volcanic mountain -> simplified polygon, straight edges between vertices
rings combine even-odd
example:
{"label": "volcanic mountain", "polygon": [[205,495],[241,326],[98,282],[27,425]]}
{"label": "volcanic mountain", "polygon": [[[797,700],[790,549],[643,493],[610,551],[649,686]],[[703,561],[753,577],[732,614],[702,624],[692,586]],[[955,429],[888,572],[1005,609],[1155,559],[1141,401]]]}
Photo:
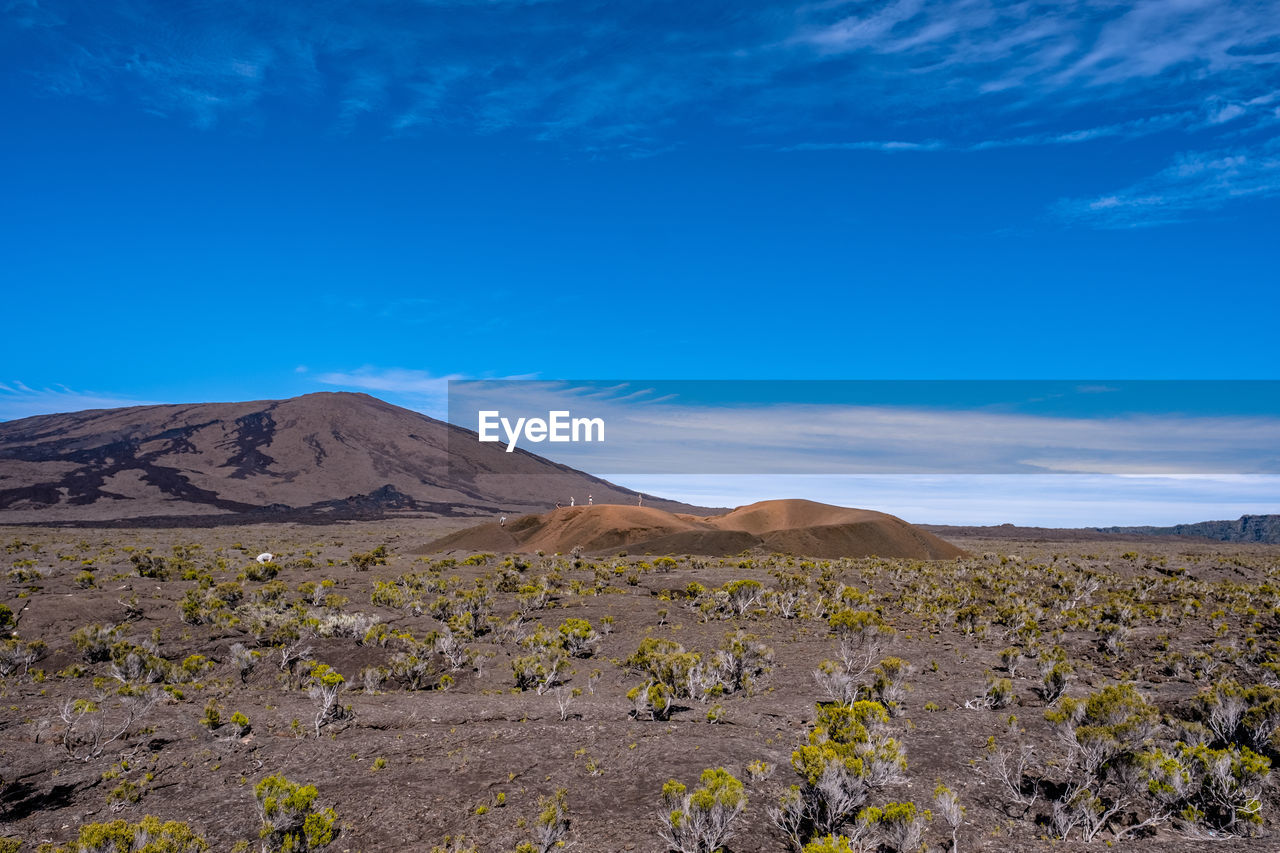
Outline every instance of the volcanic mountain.
{"label": "volcanic mountain", "polygon": [[417,549],[420,554],[452,550],[535,553],[567,553],[578,547],[589,553],[626,549],[632,553],[730,555],[747,550],[796,554],[823,559],[872,555],[921,559],[947,559],[965,555],[961,549],[896,517],[874,511],[833,506],[805,500],[771,500],[740,507],[722,515],[705,517],[646,506],[596,506],[559,508],[541,515],[527,515],[501,523],[486,523],[451,534]]}
{"label": "volcanic mountain", "polygon": [[[480,444],[474,433],[361,393],[315,393],[287,400],[145,406],[38,416],[0,424],[0,523],[97,522],[127,519],[152,523],[217,523],[269,518],[308,520],[366,516],[399,510],[458,516],[539,511],[591,495],[597,503],[637,503],[636,493],[519,449],[510,454],[499,444]],[[646,504],[695,513],[699,508],[645,496]]]}

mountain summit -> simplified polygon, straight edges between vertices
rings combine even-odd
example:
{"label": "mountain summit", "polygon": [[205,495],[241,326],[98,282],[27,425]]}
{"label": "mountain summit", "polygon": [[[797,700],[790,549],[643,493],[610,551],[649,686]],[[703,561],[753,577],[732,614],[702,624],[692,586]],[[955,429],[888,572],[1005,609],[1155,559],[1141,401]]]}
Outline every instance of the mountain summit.
{"label": "mountain summit", "polygon": [[[478,443],[474,433],[361,393],[323,392],[285,400],[143,406],[37,416],[0,424],[0,522],[19,523],[167,520],[243,521],[253,517],[341,518],[404,510],[450,515],[535,512],[592,495],[596,503],[636,504],[637,493],[522,450],[507,454],[499,445]],[[644,504],[688,513],[698,508],[646,496]]]}

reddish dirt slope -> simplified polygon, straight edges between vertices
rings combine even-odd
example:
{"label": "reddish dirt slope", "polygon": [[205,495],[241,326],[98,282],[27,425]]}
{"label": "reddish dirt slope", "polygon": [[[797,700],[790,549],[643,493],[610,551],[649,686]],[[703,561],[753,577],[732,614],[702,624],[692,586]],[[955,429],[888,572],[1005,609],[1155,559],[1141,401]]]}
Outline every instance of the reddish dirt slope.
{"label": "reddish dirt slope", "polygon": [[541,515],[527,515],[509,521],[505,527],[492,522],[463,530],[423,546],[419,553],[433,553],[447,550],[566,553],[579,546],[588,553],[624,549],[639,553],[729,555],[752,549],[824,558],[871,555],[923,559],[948,559],[965,554],[962,550],[891,515],[872,511],[839,507],[801,500],[776,500],[741,507],[723,515],[704,518],[646,507],[598,506],[563,508]]}
{"label": "reddish dirt slope", "polygon": [[848,508],[799,499],[764,501],[736,508],[729,513],[705,519],[721,529],[741,530],[761,535],[777,531],[783,531],[816,526],[836,525],[876,521],[894,517],[870,510]]}

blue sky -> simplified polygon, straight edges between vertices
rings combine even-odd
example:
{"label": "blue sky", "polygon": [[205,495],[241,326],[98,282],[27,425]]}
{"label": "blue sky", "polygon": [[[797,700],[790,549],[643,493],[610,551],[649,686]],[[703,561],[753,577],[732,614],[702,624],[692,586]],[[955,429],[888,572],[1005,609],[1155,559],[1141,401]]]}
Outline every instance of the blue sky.
{"label": "blue sky", "polygon": [[[448,386],[448,421],[478,432],[502,448],[522,448],[588,471],[629,474],[845,474],[982,475],[1074,473],[1179,477],[1214,475],[1280,475],[1280,382],[1115,382],[1104,385],[1062,382],[618,381],[481,381],[450,382]],[[559,438],[525,434],[519,419],[547,420],[552,412],[562,412]],[[577,441],[571,440],[570,423],[582,418]]]}
{"label": "blue sky", "polygon": [[73,2],[0,0],[0,250],[7,322],[0,364],[0,418],[125,403],[285,397],[316,390],[359,389],[424,409],[447,377],[865,379],[1276,379],[1277,230],[1280,219],[1280,11],[1274,2],[948,2],[814,3],[330,2]]}
{"label": "blue sky", "polygon": [[[872,507],[920,522],[963,524],[1017,523],[1050,526],[1097,526],[1176,523],[1187,519],[1231,518],[1280,508],[1280,381],[975,381],[550,380],[458,380],[447,383],[448,420],[486,433],[496,447],[528,450],[642,490],[705,505],[733,506],[764,498],[793,497]],[[559,411],[561,439],[521,429],[525,419],[546,420]],[[423,387],[417,400],[424,409],[436,405],[435,389]],[[576,418],[585,430],[574,443],[569,426]]]}

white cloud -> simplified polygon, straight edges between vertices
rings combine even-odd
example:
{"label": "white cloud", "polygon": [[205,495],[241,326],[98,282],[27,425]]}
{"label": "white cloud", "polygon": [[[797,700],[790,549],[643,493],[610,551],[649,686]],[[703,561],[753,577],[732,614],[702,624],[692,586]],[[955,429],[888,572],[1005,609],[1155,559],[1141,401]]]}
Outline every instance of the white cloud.
{"label": "white cloud", "polygon": [[318,375],[314,378],[323,384],[392,394],[402,398],[408,407],[442,420],[447,414],[448,384],[451,379],[463,378],[457,375],[437,376],[425,371],[394,368],[386,369],[367,366],[348,372],[329,372]]}
{"label": "white cloud", "polygon": [[[601,387],[552,382],[463,384],[454,387],[450,414],[456,424],[475,430],[474,411],[498,408],[504,415],[534,417],[555,409],[569,410],[576,416],[603,417],[607,425],[605,443],[529,446],[525,448],[588,471],[747,473],[1043,473],[1047,472],[1172,473],[1273,472],[1279,462],[1273,449],[1280,446],[1280,418],[1143,415],[1100,417],[1051,417],[1022,413],[881,406],[789,404],[724,406],[688,405],[676,399],[635,395],[644,386],[614,385],[603,394]],[[1096,395],[1096,385],[1077,392]]]}
{"label": "white cloud", "polygon": [[989,93],[1018,88],[1033,97],[1049,97],[1066,89],[1145,83],[1184,66],[1194,71],[1200,80],[1268,67],[1280,52],[1276,48],[1244,49],[1251,45],[1267,45],[1280,34],[1280,20],[1267,0],[1228,3],[1217,0],[1146,0],[1128,4],[1099,0],[1053,6],[1030,2],[999,2],[995,0],[894,0],[876,5],[849,2],[811,5],[789,43],[809,46],[825,55],[857,53],[896,60],[896,69],[925,76],[944,76]]}
{"label": "white cloud", "polygon": [[892,141],[864,141],[817,143],[800,143],[782,147],[782,151],[813,151],[860,150],[889,152],[906,151],[926,152],[943,150],[951,147],[939,140],[931,140],[918,142]]}
{"label": "white cloud", "polygon": [[1138,227],[1180,221],[1202,212],[1219,208],[1231,201],[1269,198],[1280,195],[1280,137],[1258,145],[1233,149],[1185,153],[1160,172],[1123,190],[1092,198],[1060,200],[1055,211],[1065,219],[1108,228]]}
{"label": "white cloud", "polygon": [[[1233,145],[1255,150],[1278,123],[1274,69],[1280,61],[1280,21],[1273,0],[1086,0],[1068,5],[1021,0],[888,0],[884,2],[747,3],[727,17],[694,4],[678,17],[645,16],[626,4],[507,2],[263,3],[165,4],[145,0],[75,7],[25,0],[10,3],[0,15],[32,46],[19,60],[33,85],[59,95],[118,101],[210,129],[227,123],[256,124],[280,104],[319,115],[336,132],[380,126],[390,137],[417,133],[426,127],[479,135],[513,130],[532,140],[560,142],[592,155],[654,156],[685,144],[683,128],[716,126],[734,135],[730,142],[789,150],[928,152],[1067,145],[1156,134],[1182,133],[1193,159]],[[1270,195],[1242,180],[1202,181],[1194,192],[1105,194],[1128,213],[1080,219],[1099,224],[1176,221],[1179,211],[1212,209],[1241,197]],[[829,129],[832,139],[811,138],[816,128]],[[1158,207],[1174,215],[1138,215]]]}
{"label": "white cloud", "polygon": [[[243,0],[197,6],[134,2],[104,5],[63,17],[46,9],[52,4],[10,3],[7,20],[42,32],[41,66],[27,69],[49,88],[99,97],[136,98],[146,109],[184,116],[203,127],[255,112],[270,97],[314,104],[328,110],[336,129],[346,130],[364,116],[397,133],[425,125],[452,125],[483,133],[517,126],[540,140],[589,133],[583,144],[651,150],[668,145],[674,117],[686,112],[747,128],[828,109],[835,100],[852,119],[929,121],[937,104],[970,104],[968,125],[1013,129],[1028,120],[1057,125],[1079,104],[1103,105],[1123,123],[1132,120],[1136,91],[1160,92],[1159,102],[1194,108],[1207,97],[1217,102],[1220,122],[1274,89],[1259,91],[1279,55],[1280,19],[1266,0],[1144,0],[1130,5],[1101,0],[1054,6],[1022,0],[890,0],[884,3],[746,4],[730,18],[696,9],[678,19],[633,14],[626,5],[585,7],[575,3],[389,3],[355,7],[332,0],[264,5]],[[931,150],[931,142],[849,142],[898,150]],[[988,138],[1053,136],[1044,126],[1029,133],[984,135]],[[1016,113],[1028,104],[1037,104],[1037,117]],[[974,139],[955,138],[947,146],[972,146]]]}
{"label": "white cloud", "polygon": [[1231,103],[1222,105],[1214,109],[1209,119],[1209,123],[1214,125],[1223,124],[1245,115],[1247,112],[1246,108],[1238,104]]}
{"label": "white cloud", "polygon": [[733,507],[762,500],[796,497],[887,512],[914,523],[964,525],[1012,524],[1047,527],[1162,526],[1208,520],[1235,519],[1242,515],[1280,512],[1280,476],[1222,476],[1183,478],[1088,475],[749,475],[613,474],[604,471],[599,475],[632,489],[700,505]]}
{"label": "white cloud", "polygon": [[1070,130],[1046,132],[1020,136],[965,142],[945,142],[941,140],[911,141],[865,141],[818,143],[802,143],[780,147],[782,151],[861,150],[892,152],[899,151],[917,152],[954,151],[979,151],[1004,148],[1065,145],[1089,142],[1107,138],[1133,138],[1189,124],[1199,118],[1200,112],[1185,111],[1142,117],[1119,123]]}
{"label": "white cloud", "polygon": [[[427,371],[401,368],[384,368],[366,365],[355,370],[328,372],[316,375],[314,380],[327,385],[377,392],[393,397],[390,401],[438,419],[446,419],[448,415],[449,382],[474,378],[458,374],[437,375]],[[531,380],[536,378],[536,374],[503,376],[501,380]]]}
{"label": "white cloud", "polygon": [[151,401],[134,399],[109,393],[90,391],[77,391],[62,385],[32,389],[20,381],[11,381],[7,383],[0,383],[0,421],[8,421],[37,415],[72,412],[88,409],[102,409],[155,404]]}

